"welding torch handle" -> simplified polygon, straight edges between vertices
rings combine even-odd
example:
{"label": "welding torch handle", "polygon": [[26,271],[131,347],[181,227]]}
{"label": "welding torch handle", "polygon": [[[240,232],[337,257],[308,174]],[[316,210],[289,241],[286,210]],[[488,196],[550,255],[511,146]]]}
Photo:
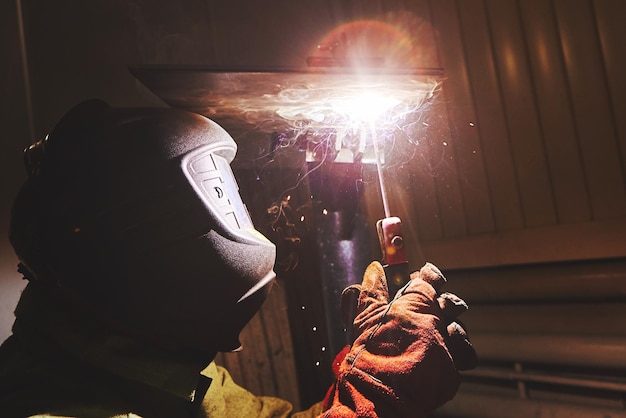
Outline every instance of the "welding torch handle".
{"label": "welding torch handle", "polygon": [[394,297],[399,289],[406,285],[410,279],[410,275],[401,221],[398,217],[387,217],[378,221],[376,225],[382,254],[382,261],[387,281],[390,299]]}

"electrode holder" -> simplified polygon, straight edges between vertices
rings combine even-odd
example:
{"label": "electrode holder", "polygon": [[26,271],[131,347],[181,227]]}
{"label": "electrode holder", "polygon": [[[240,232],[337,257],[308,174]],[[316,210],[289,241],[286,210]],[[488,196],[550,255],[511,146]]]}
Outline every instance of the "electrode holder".
{"label": "electrode holder", "polygon": [[397,291],[406,285],[410,279],[408,260],[405,247],[401,220],[397,217],[388,217],[377,221],[376,225],[382,254],[382,261],[387,281],[390,299],[396,295]]}

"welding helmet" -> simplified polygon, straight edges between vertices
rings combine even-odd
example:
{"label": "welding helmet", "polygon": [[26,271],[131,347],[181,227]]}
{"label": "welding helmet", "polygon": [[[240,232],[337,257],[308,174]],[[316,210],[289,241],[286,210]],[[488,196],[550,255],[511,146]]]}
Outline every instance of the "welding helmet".
{"label": "welding helmet", "polygon": [[77,106],[64,116],[47,138],[26,150],[25,157],[29,177],[17,195],[12,212],[10,240],[31,283],[44,289],[56,289],[104,321],[134,335],[158,342],[176,345],[172,349],[226,351],[237,349],[239,332],[260,307],[274,279],[275,246],[255,229],[241,198],[230,164],[236,154],[236,144],[229,134],[214,122],[198,114],[170,108],[113,108],[100,101],[88,101]]}

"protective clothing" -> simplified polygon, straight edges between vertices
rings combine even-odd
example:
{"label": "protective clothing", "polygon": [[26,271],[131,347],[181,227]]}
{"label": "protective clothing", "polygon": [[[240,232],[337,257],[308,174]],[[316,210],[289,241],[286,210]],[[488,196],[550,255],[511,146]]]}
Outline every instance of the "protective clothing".
{"label": "protective clothing", "polygon": [[10,240],[23,265],[22,272],[32,281],[61,293],[65,298],[119,331],[142,338],[169,349],[198,354],[238,349],[238,333],[260,307],[274,279],[275,246],[253,228],[229,165],[235,155],[236,145],[230,135],[214,122],[198,114],[170,108],[133,109],[113,108],[100,101],[88,101],[77,106],[64,116],[47,138],[31,147],[25,155],[29,177],[15,199],[11,223]]}
{"label": "protective clothing", "polygon": [[457,370],[473,368],[476,364],[476,354],[463,328],[453,319],[468,307],[456,295],[439,292],[445,280],[443,274],[433,265],[428,263],[417,272],[412,274],[409,283],[390,300],[384,270],[380,263],[374,261],[366,270],[362,284],[349,287],[344,291],[342,305],[345,309],[344,316],[352,316],[351,308],[356,305],[356,315],[353,322],[356,338],[353,343],[337,356],[334,369],[337,379],[325,400],[325,417],[422,417],[454,397],[461,381]]}

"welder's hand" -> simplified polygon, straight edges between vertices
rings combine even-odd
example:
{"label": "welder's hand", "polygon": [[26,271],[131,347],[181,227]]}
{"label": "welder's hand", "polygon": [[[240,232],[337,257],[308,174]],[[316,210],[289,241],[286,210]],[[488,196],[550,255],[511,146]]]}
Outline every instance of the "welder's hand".
{"label": "welder's hand", "polygon": [[460,383],[458,371],[475,367],[477,361],[476,354],[463,328],[453,319],[468,308],[466,304],[455,295],[439,292],[446,279],[436,267],[429,263],[411,275],[411,280],[390,302],[384,270],[380,263],[374,261],[366,270],[362,284],[348,287],[341,298],[344,315],[352,315],[355,339],[351,347],[346,349],[337,357],[334,369],[338,378],[325,399],[325,417],[422,417],[454,397]]}

